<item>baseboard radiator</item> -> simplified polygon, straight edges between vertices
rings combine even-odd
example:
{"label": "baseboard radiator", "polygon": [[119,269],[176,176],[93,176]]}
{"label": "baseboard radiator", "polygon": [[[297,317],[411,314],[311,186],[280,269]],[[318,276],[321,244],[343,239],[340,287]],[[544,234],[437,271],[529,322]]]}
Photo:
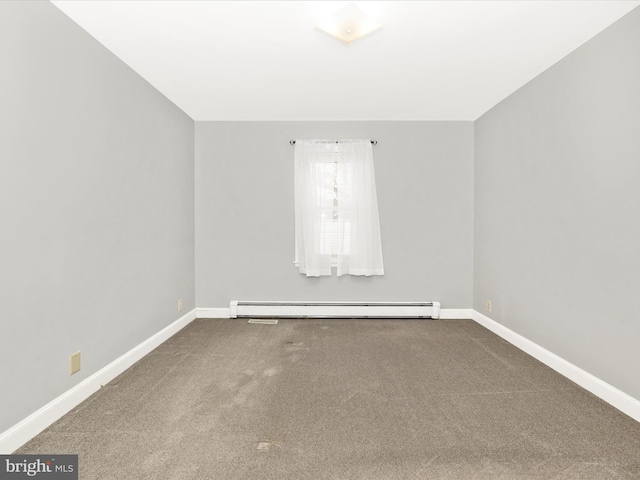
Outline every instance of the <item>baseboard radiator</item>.
{"label": "baseboard radiator", "polygon": [[404,318],[427,319],[438,319],[440,314],[440,302],[300,302],[256,301],[231,301],[230,306],[230,318]]}

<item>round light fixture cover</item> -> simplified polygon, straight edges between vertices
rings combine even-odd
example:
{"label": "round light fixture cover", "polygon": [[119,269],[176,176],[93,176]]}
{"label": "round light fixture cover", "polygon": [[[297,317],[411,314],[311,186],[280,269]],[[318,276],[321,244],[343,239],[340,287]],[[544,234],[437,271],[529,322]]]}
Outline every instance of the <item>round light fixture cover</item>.
{"label": "round light fixture cover", "polygon": [[364,37],[376,31],[382,27],[382,23],[364,12],[353,2],[350,2],[330,18],[317,24],[317,28],[344,43],[347,44]]}

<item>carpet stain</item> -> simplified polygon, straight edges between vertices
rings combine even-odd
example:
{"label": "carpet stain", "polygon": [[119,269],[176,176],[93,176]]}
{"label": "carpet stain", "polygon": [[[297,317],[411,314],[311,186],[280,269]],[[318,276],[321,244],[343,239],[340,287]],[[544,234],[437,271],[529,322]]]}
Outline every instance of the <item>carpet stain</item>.
{"label": "carpet stain", "polygon": [[277,375],[281,370],[280,368],[276,367],[270,367],[272,368],[268,368],[263,371],[263,376],[270,377]]}
{"label": "carpet stain", "polygon": [[265,452],[269,451],[271,447],[271,443],[267,441],[261,441],[263,442],[258,442],[256,449],[259,451]]}

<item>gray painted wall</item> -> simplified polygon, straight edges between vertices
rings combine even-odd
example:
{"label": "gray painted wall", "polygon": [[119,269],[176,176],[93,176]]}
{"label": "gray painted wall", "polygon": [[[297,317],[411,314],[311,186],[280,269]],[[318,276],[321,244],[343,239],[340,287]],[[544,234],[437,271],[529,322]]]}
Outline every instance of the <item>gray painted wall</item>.
{"label": "gray painted wall", "polygon": [[474,309],[485,312],[485,298],[493,301],[492,318],[636,398],[640,398],[638,370],[640,363],[640,162],[640,8],[636,9],[482,116],[475,124],[475,194]]}
{"label": "gray painted wall", "polygon": [[[473,122],[354,122],[196,122],[196,299],[198,307],[228,307],[230,300],[438,300],[447,308],[470,308],[472,300]],[[288,141],[297,138],[372,138],[378,140],[374,155],[385,272],[383,277],[338,277],[306,278],[293,266],[294,232],[293,177],[293,148]]]}
{"label": "gray painted wall", "polygon": [[[177,298],[183,297],[185,313],[195,307],[194,278],[193,121],[48,2],[0,2],[0,97],[0,216],[2,220],[0,242],[0,377],[2,381],[0,400],[0,433],[183,315],[177,312]],[[79,349],[82,353],[82,371],[70,377],[68,370],[68,356]]]}

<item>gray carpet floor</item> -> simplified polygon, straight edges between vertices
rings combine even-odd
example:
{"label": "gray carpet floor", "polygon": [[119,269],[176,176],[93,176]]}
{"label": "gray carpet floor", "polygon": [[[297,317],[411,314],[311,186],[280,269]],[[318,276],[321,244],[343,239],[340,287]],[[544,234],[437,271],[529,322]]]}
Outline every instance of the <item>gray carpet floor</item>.
{"label": "gray carpet floor", "polygon": [[195,479],[360,479],[365,480],[428,479],[640,479],[640,424],[623,414],[470,320],[282,320],[276,325],[254,325],[242,320],[196,320],[15,453],[78,453],[81,480]]}

